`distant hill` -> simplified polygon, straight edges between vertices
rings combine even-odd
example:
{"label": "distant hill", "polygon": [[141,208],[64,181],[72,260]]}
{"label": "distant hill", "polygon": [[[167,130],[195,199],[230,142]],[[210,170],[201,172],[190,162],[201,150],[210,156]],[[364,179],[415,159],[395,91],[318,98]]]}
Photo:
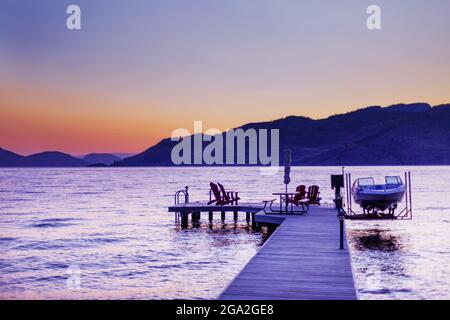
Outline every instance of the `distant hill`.
{"label": "distant hill", "polygon": [[130,153],[111,153],[115,156],[121,159],[124,159],[135,155],[136,154]]}
{"label": "distant hill", "polygon": [[73,157],[71,155],[59,152],[44,152],[31,155],[26,157],[0,148],[0,167],[82,167],[87,166],[87,163],[83,160]]}
{"label": "distant hill", "polygon": [[0,148],[0,167],[85,167],[89,166],[96,167],[103,167],[108,166],[115,162],[122,159],[112,154],[107,154],[93,153],[85,156],[81,159],[65,153],[55,151],[45,152],[29,155],[31,156],[23,156],[4,149]]}
{"label": "distant hill", "polygon": [[87,165],[85,161],[64,153],[54,151],[52,152],[44,152],[31,155],[24,158],[19,166],[26,167],[83,167]]}
{"label": "distant hill", "polygon": [[[292,149],[292,161],[294,165],[306,165],[310,166],[331,165],[450,165],[450,104],[432,107],[426,103],[415,103],[413,104],[400,104],[387,107],[375,106],[365,108],[344,114],[331,116],[325,119],[315,120],[303,117],[293,116],[273,121],[247,124],[242,126],[243,129],[253,128],[258,129],[280,129],[280,149],[288,148]],[[171,166],[171,151],[173,146],[177,144],[169,139],[165,139],[141,153],[118,162],[116,166]]]}
{"label": "distant hill", "polygon": [[104,153],[92,153],[83,157],[82,159],[86,162],[91,165],[100,165],[98,164],[110,165],[116,161],[119,161],[123,158],[119,158],[119,157],[112,154]]}
{"label": "distant hill", "polygon": [[23,160],[24,157],[7,150],[0,148],[0,167],[12,167],[17,166],[18,163]]}

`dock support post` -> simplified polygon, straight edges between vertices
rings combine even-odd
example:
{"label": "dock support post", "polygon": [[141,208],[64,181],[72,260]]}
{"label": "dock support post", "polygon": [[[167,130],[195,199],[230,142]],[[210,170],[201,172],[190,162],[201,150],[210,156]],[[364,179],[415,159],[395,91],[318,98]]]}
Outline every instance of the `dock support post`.
{"label": "dock support post", "polygon": [[267,230],[270,236],[275,230],[276,230],[277,226],[272,224],[268,224],[267,226]]}
{"label": "dock support post", "polygon": [[209,221],[212,222],[213,220],[213,213],[211,210],[209,213]]}
{"label": "dock support post", "polygon": [[256,229],[257,228],[256,221],[256,213],[252,213],[251,216],[252,214],[252,229]]}
{"label": "dock support post", "polygon": [[192,215],[192,223],[198,223],[200,219],[201,215],[200,216],[200,212],[193,212]]}
{"label": "dock support post", "polygon": [[246,212],[246,221],[249,222],[250,220],[250,212]]}
{"label": "dock support post", "polygon": [[188,214],[186,213],[182,213],[181,216],[181,227],[184,228],[188,228]]}
{"label": "dock support post", "polygon": [[198,227],[200,226],[200,222],[201,214],[200,212],[195,212],[193,213],[192,214],[192,226],[197,228]]}
{"label": "dock support post", "polygon": [[225,211],[222,211],[221,214],[221,219],[223,223],[225,220]]}
{"label": "dock support post", "polygon": [[236,211],[234,211],[234,218],[233,216],[235,223],[238,219],[238,212]]}

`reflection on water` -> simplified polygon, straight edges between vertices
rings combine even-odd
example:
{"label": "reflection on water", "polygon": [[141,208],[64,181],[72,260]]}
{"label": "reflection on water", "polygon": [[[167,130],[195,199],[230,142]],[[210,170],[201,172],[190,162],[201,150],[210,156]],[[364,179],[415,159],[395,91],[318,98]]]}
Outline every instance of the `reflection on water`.
{"label": "reflection on water", "polygon": [[393,234],[389,233],[389,230],[373,229],[365,229],[361,230],[350,230],[350,238],[352,239],[353,245],[356,250],[367,250],[390,251],[398,250],[401,248],[401,244],[399,240]]}
{"label": "reflection on water", "polygon": [[[283,190],[282,171],[272,176],[261,175],[259,168],[85,168],[81,169],[0,169],[0,298],[66,298],[189,299],[216,298],[256,252],[268,234],[268,230],[252,231],[245,220],[245,214],[240,215],[236,225],[232,220],[232,214],[228,214],[225,226],[216,218],[211,227],[205,214],[197,228],[182,230],[175,225],[173,214],[167,212],[167,206],[173,203],[173,193],[186,185],[190,186],[192,202],[207,199],[210,179],[219,180],[228,188],[238,190],[242,200],[254,202],[271,199],[271,193]],[[355,177],[397,175],[408,169],[412,170],[414,217],[412,221],[348,221],[347,226],[356,283],[360,299],[435,299],[450,298],[450,204],[446,193],[450,188],[450,167],[378,167],[374,168],[356,167],[347,169]],[[330,186],[329,174],[341,172],[341,168],[311,168],[293,167],[290,188],[294,189],[297,184],[320,185],[323,201],[330,203],[334,193]],[[373,229],[383,230],[380,236],[394,237],[396,250],[374,250],[365,246],[355,246],[359,236]],[[80,289],[72,290],[67,283],[79,267]]]}

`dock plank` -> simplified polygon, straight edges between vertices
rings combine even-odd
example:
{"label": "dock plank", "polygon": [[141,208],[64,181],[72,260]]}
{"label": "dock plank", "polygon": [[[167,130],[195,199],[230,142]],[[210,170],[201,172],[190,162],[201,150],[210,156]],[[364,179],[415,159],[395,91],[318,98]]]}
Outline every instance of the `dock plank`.
{"label": "dock plank", "polygon": [[180,204],[167,207],[169,212],[174,212],[189,213],[197,211],[200,212],[222,212],[220,211],[228,212],[232,212],[236,211],[243,212],[251,212],[255,213],[259,212],[263,209],[264,205],[262,202],[256,203],[250,203],[240,202],[236,206],[235,204],[223,205],[207,205],[205,200],[204,202],[193,202],[185,204]]}
{"label": "dock plank", "polygon": [[266,215],[258,213],[256,219],[267,223],[273,217],[273,221],[280,221],[281,224],[258,252],[222,293],[219,298],[223,300],[264,300],[268,299],[295,300],[313,300],[334,299],[352,300],[357,299],[357,295],[354,282],[348,249],[339,250],[339,227],[335,209],[314,207],[306,215]]}

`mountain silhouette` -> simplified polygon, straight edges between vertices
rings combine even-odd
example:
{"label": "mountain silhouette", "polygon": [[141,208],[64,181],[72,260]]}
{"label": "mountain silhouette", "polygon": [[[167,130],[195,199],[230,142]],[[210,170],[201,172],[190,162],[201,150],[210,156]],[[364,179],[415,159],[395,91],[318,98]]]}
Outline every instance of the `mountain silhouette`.
{"label": "mountain silhouette", "polygon": [[87,166],[87,163],[83,160],[74,157],[68,154],[63,153],[54,151],[52,152],[44,152],[35,154],[25,157],[6,150],[0,148],[0,167],[82,167]]}
{"label": "mountain silhouette", "polygon": [[[342,114],[331,116],[327,118],[316,120],[300,116],[292,116],[272,121],[250,123],[239,127],[244,130],[251,129],[278,129],[280,136],[280,155],[285,148],[291,148],[292,165],[318,166],[365,165],[450,165],[450,103],[432,107],[426,103],[414,103],[412,104],[398,104],[387,107],[373,106]],[[66,167],[103,166],[109,165],[116,166],[173,166],[171,155],[172,149],[178,142],[164,139],[155,145],[140,153],[122,160],[110,154],[90,154],[82,160],[61,152],[45,152],[25,157],[0,148],[0,167]],[[248,159],[248,148],[246,148],[246,159]],[[203,142],[203,148],[210,143]]]}
{"label": "mountain silhouette", "polygon": [[64,153],[55,151],[44,152],[35,154],[25,157],[22,161],[22,166],[27,167],[83,167],[87,165],[85,161]]}
{"label": "mountain silhouette", "polygon": [[82,159],[86,162],[91,165],[102,165],[100,164],[106,165],[110,165],[114,163],[115,161],[119,161],[122,159],[112,154],[104,153],[92,153],[83,157]]}
{"label": "mountain silhouette", "polygon": [[7,150],[0,148],[0,167],[13,167],[17,166],[19,162],[20,162],[25,158],[22,156]]}
{"label": "mountain silhouette", "polygon": [[[259,129],[279,129],[280,135],[280,154],[283,149],[290,148],[292,152],[292,164],[313,166],[328,165],[450,165],[450,104],[431,107],[428,103],[414,103],[393,105],[388,107],[374,106],[361,109],[351,112],[317,120],[298,116],[291,116],[273,121],[246,124],[240,127],[245,130],[250,128]],[[118,162],[113,165],[120,166],[173,166],[171,159],[172,148],[178,143],[164,138],[157,144],[141,153]],[[205,146],[210,142],[202,144]]]}

